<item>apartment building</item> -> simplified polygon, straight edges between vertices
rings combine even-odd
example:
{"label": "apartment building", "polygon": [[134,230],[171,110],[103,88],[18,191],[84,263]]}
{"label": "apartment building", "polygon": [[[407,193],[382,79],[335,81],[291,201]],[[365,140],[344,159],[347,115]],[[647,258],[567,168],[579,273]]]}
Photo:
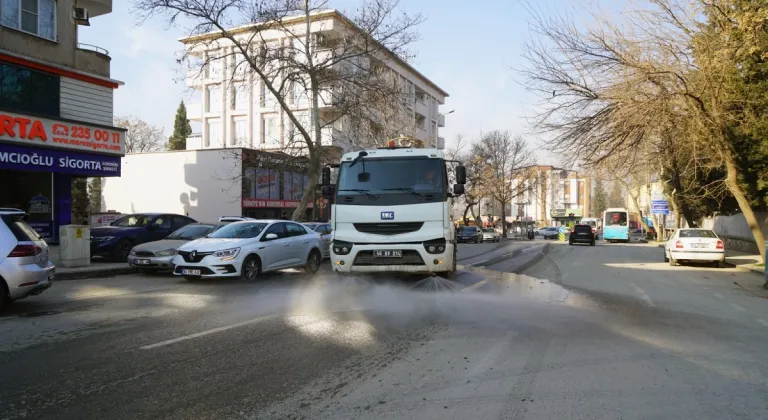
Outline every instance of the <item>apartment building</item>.
{"label": "apartment building", "polygon": [[513,199],[507,214],[507,220],[533,221],[542,226],[556,225],[569,219],[572,213],[575,217],[590,217],[591,178],[576,171],[545,165],[537,165],[530,168],[532,175],[522,178],[513,179],[511,186],[517,194]]}
{"label": "apartment building", "polygon": [[110,55],[100,47],[78,43],[78,29],[80,25],[98,24],[98,17],[112,12],[112,0],[3,0],[0,6],[0,130],[0,207],[21,208],[28,212],[31,226],[46,239],[57,240],[59,226],[71,223],[71,184],[74,177],[120,177],[121,159],[125,151],[125,130],[113,126],[113,90],[123,83],[110,77]]}
{"label": "apartment building", "polygon": [[[189,103],[187,112],[188,118],[195,123],[199,123],[200,132],[187,139],[187,150],[231,148],[238,147],[271,151],[288,151],[296,144],[300,144],[297,130],[279,105],[277,99],[251,70],[244,58],[232,44],[221,40],[212,41],[204,35],[181,39],[188,52],[199,60],[203,69],[193,68],[186,78],[188,86],[197,90],[199,102]],[[401,134],[413,136],[428,144],[443,148],[445,139],[438,137],[438,127],[444,127],[444,117],[438,112],[448,94],[410,65],[391,54],[383,53],[377,58],[356,57],[352,67],[386,66],[404,95],[394,118],[386,112],[382,112],[381,124]],[[335,149],[339,153],[356,147],[354,138],[359,137],[348,118],[338,118],[338,104],[331,91],[324,91],[319,94],[322,146]],[[271,51],[283,48],[288,51],[301,49],[305,34],[306,16],[282,19],[282,29],[261,30],[258,25],[232,30],[237,36],[248,37],[259,29],[258,43],[250,44],[254,49],[263,48]],[[310,29],[313,52],[318,58],[334,53],[333,40],[349,36],[350,20],[333,9],[312,14]],[[304,127],[310,123],[310,105],[313,99],[301,83],[286,83],[282,95]],[[393,128],[394,120],[398,121],[400,128]],[[340,68],[351,63],[333,64]]]}

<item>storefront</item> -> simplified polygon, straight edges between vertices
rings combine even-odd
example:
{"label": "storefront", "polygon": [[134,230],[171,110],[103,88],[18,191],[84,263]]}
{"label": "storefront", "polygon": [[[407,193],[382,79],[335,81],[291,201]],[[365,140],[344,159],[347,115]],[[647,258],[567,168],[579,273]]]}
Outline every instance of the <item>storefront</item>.
{"label": "storefront", "polygon": [[[243,149],[242,205],[244,216],[262,219],[275,219],[285,217],[290,218],[302,199],[308,182],[308,174],[309,163],[307,159],[295,157],[280,153],[274,153]],[[314,220],[318,218],[327,220],[325,213],[329,213],[330,207],[325,201],[313,196],[307,206],[305,220]]]}
{"label": "storefront", "polygon": [[565,209],[552,209],[550,213],[555,226],[571,226],[585,216],[583,210],[578,208],[567,208]]}
{"label": "storefront", "polygon": [[121,172],[121,157],[124,153],[125,130],[119,128],[102,126],[67,120],[43,118],[0,111],[0,207],[18,208],[28,212],[31,226],[47,240],[58,241],[58,227],[72,223],[72,178],[77,177],[119,177]]}

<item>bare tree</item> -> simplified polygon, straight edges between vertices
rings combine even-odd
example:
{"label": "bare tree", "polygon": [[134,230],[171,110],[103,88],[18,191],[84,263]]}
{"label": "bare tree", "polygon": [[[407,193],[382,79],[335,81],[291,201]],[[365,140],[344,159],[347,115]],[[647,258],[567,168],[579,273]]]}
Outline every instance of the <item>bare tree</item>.
{"label": "bare tree", "polygon": [[114,117],[114,126],[123,128],[127,130],[125,143],[126,153],[130,154],[135,153],[145,153],[161,151],[166,149],[165,136],[164,138],[163,128],[157,127],[146,122],[134,116],[126,117]]}
{"label": "bare tree", "polygon": [[415,27],[424,20],[418,15],[409,15],[398,10],[398,0],[372,0],[359,7],[356,14],[349,18],[328,8],[325,0],[154,0],[134,0],[135,10],[144,19],[160,13],[172,24],[184,20],[192,23],[189,37],[184,40],[187,50],[184,60],[201,74],[219,63],[232,72],[230,80],[257,81],[261,89],[261,105],[279,110],[286,120],[276,122],[287,135],[274,139],[286,153],[309,156],[309,181],[302,199],[293,216],[296,221],[300,218],[317,185],[322,164],[336,152],[330,146],[332,128],[333,142],[350,148],[363,146],[400,134],[407,134],[414,124],[401,105],[412,96],[390,64],[410,60],[409,45],[416,40]]}
{"label": "bare tree", "polygon": [[506,237],[507,232],[505,220],[507,206],[511,203],[512,199],[518,197],[526,192],[536,180],[535,171],[532,166],[532,153],[528,148],[525,140],[521,137],[513,137],[508,131],[492,131],[482,135],[478,141],[472,145],[472,155],[477,158],[478,172],[475,180],[487,195],[500,203],[503,223],[503,236]]}
{"label": "bare tree", "polygon": [[448,160],[454,160],[462,162],[466,169],[466,177],[465,192],[459,199],[464,206],[462,213],[462,218],[465,225],[468,224],[467,214],[471,213],[472,219],[476,221],[477,217],[474,211],[474,206],[477,206],[487,195],[483,188],[482,178],[483,172],[482,160],[479,156],[473,155],[473,144],[467,141],[463,135],[457,135],[454,147],[446,150],[445,155]]}
{"label": "bare tree", "polygon": [[[674,139],[676,145],[692,144],[692,158],[706,166],[720,166],[726,175],[719,180],[737,201],[764,259],[765,255],[765,239],[739,180],[740,174],[732,148],[733,134],[729,124],[739,117],[739,99],[727,82],[738,67],[738,56],[754,46],[754,39],[739,35],[744,32],[761,33],[766,22],[765,18],[739,19],[743,9],[730,0],[685,2],[673,0],[651,0],[652,8],[635,10],[620,20],[613,20],[601,15],[593,15],[593,26],[582,30],[568,18],[546,18],[532,11],[534,37],[527,45],[525,54],[530,67],[521,70],[530,89],[541,94],[543,111],[534,117],[536,129],[551,135],[550,147],[590,166],[598,164],[611,156],[630,152],[651,143],[654,151],[664,150],[659,141],[665,137],[659,132],[671,126],[685,126],[687,136]],[[717,29],[704,35],[702,30],[714,24]]]}

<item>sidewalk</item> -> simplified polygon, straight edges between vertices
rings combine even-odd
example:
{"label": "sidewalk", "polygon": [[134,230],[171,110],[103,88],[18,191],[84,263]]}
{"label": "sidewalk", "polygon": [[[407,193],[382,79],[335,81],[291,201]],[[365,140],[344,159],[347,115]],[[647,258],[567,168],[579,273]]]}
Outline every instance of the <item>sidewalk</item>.
{"label": "sidewalk", "polygon": [[761,258],[759,254],[753,254],[727,249],[726,250],[726,262],[737,267],[756,272],[762,275],[765,273],[765,266],[761,265]]}
{"label": "sidewalk", "polygon": [[56,266],[55,280],[59,281],[64,280],[70,280],[88,278],[113,276],[121,274],[130,274],[139,271],[135,268],[131,267],[126,263],[117,263],[108,261],[101,258],[92,258],[90,266],[72,268],[64,267],[59,264],[59,246],[52,245],[50,247],[50,259]]}

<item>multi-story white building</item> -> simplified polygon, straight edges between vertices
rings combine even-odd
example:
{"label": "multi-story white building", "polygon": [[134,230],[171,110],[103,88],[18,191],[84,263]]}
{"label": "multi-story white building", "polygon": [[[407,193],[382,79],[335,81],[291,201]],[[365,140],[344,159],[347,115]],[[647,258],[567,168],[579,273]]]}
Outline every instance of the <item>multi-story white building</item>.
{"label": "multi-story white building", "polygon": [[[286,151],[297,137],[297,132],[273,95],[257,75],[253,73],[233,43],[220,39],[211,41],[203,35],[181,39],[190,55],[200,60],[203,71],[193,68],[187,76],[187,85],[199,92],[199,101],[188,104],[187,114],[189,119],[200,124],[200,132],[187,139],[187,150],[239,147],[265,150]],[[386,66],[403,93],[403,103],[397,119],[405,122],[398,134],[410,135],[442,149],[445,140],[438,137],[438,127],[444,127],[443,117],[439,112],[439,106],[443,104],[448,94],[410,65],[391,54],[382,51],[375,59],[362,55],[354,65],[366,68],[373,66]],[[237,35],[246,37],[258,30],[259,45],[248,45],[257,49],[262,43],[271,49],[301,50],[306,16],[282,19],[281,24],[285,29],[264,30],[257,25],[233,30]],[[350,21],[336,10],[320,11],[312,15],[310,29],[314,54],[333,54],[333,38],[349,35]],[[336,120],[338,113],[330,92],[320,92],[320,119],[323,126],[321,140],[322,146],[333,146],[343,151],[355,147],[350,138],[355,136],[346,125],[350,122],[344,119]],[[292,83],[285,88],[283,96],[303,126],[309,127],[311,97],[299,83]],[[391,117],[384,117],[382,123],[392,125]]]}
{"label": "multi-story white building", "polygon": [[513,199],[506,216],[508,221],[517,220],[533,221],[541,225],[552,225],[560,221],[568,219],[570,214],[574,214],[574,217],[590,217],[590,201],[591,181],[590,177],[580,174],[576,171],[564,169],[546,165],[538,165],[531,168],[534,172],[531,176],[526,175],[526,178],[513,179],[512,184],[513,191],[520,193]]}
{"label": "multi-story white building", "polygon": [[72,224],[72,182],[74,178],[97,177],[119,177],[125,148],[125,130],[113,126],[113,90],[123,83],[110,78],[111,57],[102,47],[79,43],[79,25],[98,24],[98,17],[112,12],[112,0],[3,0],[0,6],[0,150],[0,207],[21,208],[28,212],[30,224],[43,238],[57,240],[59,226]]}

